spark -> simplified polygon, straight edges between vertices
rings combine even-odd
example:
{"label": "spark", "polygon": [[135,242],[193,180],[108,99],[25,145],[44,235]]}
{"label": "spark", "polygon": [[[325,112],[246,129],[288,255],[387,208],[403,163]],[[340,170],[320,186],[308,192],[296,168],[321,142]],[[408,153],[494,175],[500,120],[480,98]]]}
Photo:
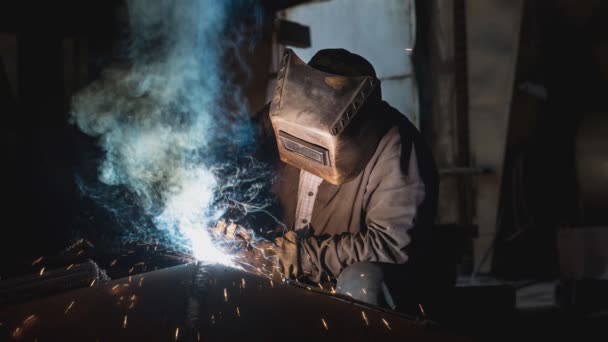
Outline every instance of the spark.
{"label": "spark", "polygon": [[67,270],[69,270],[74,267],[74,264],[70,264],[66,269]]}
{"label": "spark", "polygon": [[325,329],[328,330],[328,326],[324,318],[321,318],[322,323]]}
{"label": "spark", "polygon": [[405,51],[410,52],[414,51],[413,50],[412,48],[405,48]]}
{"label": "spark", "polygon": [[426,316],[425,310],[424,309],[422,305],[420,304],[418,304],[418,306],[420,310],[420,311],[422,314],[422,316]]}
{"label": "spark", "polygon": [[136,296],[134,293],[130,298],[131,301],[135,301],[136,300]]}
{"label": "spark", "polygon": [[96,282],[97,279],[93,279],[91,283],[90,282],[90,287],[93,287]]}
{"label": "spark", "polygon": [[274,284],[272,279],[270,279],[270,284],[272,288],[274,288]]}
{"label": "spark", "polygon": [[132,273],[133,272],[135,267],[131,267],[128,272],[128,273]]}
{"label": "spark", "polygon": [[179,337],[179,327],[177,327],[175,333],[175,340],[177,341]]}
{"label": "spark", "polygon": [[125,328],[126,330],[128,319],[127,315],[125,315],[123,321],[123,328]]}
{"label": "spark", "polygon": [[17,337],[20,336],[21,327],[17,327],[13,332],[12,335],[13,337]]}
{"label": "spark", "polygon": [[367,295],[367,292],[365,288],[363,288],[362,291],[364,294],[365,295]]}
{"label": "spark", "polygon": [[133,276],[129,275],[128,280],[129,283],[133,282],[132,281],[132,277]]}
{"label": "spark", "polygon": [[236,308],[236,313],[239,318],[240,316],[240,310],[238,306]]}
{"label": "spark", "polygon": [[41,257],[33,261],[32,266],[34,266],[39,263],[43,260],[43,257]]}
{"label": "spark", "polygon": [[228,293],[226,288],[224,288],[224,297],[226,303],[228,300]]}
{"label": "spark", "polygon": [[111,267],[115,266],[118,260],[116,259],[112,261],[109,266]]}
{"label": "spark", "polygon": [[392,330],[388,321],[384,318],[382,318],[382,321],[387,328],[388,330]]}
{"label": "spark", "polygon": [[[29,321],[34,319],[35,317],[36,319],[36,315],[34,314],[32,314],[26,318],[23,322],[23,324],[27,324]],[[1,327],[1,323],[0,325]]]}
{"label": "spark", "polygon": [[305,287],[310,291],[312,291],[312,288],[308,286]]}
{"label": "spark", "polygon": [[75,303],[75,301],[72,301],[65,310],[64,313],[64,314],[68,315],[66,314],[68,313]]}
{"label": "spark", "polygon": [[80,250],[79,253],[78,251],[76,255],[79,256],[84,252],[84,250]]}
{"label": "spark", "polygon": [[90,241],[86,240],[85,241],[90,247],[94,248],[95,247]]}
{"label": "spark", "polygon": [[319,288],[322,290],[324,290],[323,286],[319,283],[318,284]]}
{"label": "spark", "polygon": [[128,307],[129,310],[133,309],[135,304],[135,302],[131,302]]}
{"label": "spark", "polygon": [[45,267],[41,267],[43,268],[41,269],[39,275],[42,276],[45,270]]}
{"label": "spark", "polygon": [[333,286],[329,287],[331,288],[331,294],[336,294],[336,291],[334,287]]}
{"label": "spark", "polygon": [[241,283],[243,290],[246,286],[246,282],[244,278],[241,279]]}
{"label": "spark", "polygon": [[197,334],[197,341],[200,341],[201,339],[200,335],[200,331],[198,331]]}
{"label": "spark", "polygon": [[351,293],[349,292],[345,292],[348,296],[353,297]]}
{"label": "spark", "polygon": [[139,287],[142,287],[143,285],[144,278],[145,277],[141,276],[139,282]]}
{"label": "spark", "polygon": [[119,286],[119,284],[114,285],[111,289],[112,291],[116,290]]}
{"label": "spark", "polygon": [[364,321],[367,327],[368,325],[369,327],[369,323],[368,318],[365,312],[366,311],[361,311],[361,314]]}
{"label": "spark", "polygon": [[363,273],[359,275],[361,276],[359,277],[364,277],[366,275]]}

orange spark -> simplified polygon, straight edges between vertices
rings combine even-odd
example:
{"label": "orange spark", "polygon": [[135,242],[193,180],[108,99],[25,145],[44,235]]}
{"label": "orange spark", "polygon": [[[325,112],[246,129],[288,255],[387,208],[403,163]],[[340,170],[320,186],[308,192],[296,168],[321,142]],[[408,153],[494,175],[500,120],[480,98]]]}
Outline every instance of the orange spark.
{"label": "orange spark", "polygon": [[68,315],[67,314],[71,308],[72,308],[75,303],[75,301],[72,301],[65,310],[64,313],[64,314]]}
{"label": "orange spark", "polygon": [[382,320],[384,324],[387,328],[388,330],[392,330],[388,321],[384,318],[382,318]]}
{"label": "orange spark", "polygon": [[364,321],[367,327],[368,325],[369,327],[369,322],[366,314],[365,311],[361,311],[361,314]]}
{"label": "orange spark", "polygon": [[34,266],[39,263],[43,260],[43,257],[41,257],[33,261],[32,266]]}

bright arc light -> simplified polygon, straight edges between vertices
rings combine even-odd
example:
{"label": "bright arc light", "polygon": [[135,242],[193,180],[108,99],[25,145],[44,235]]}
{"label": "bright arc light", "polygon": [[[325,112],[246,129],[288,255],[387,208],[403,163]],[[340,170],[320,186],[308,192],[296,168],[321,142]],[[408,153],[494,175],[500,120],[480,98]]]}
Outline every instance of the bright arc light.
{"label": "bright arc light", "polygon": [[233,256],[227,253],[215,243],[211,235],[211,231],[208,225],[209,218],[205,216],[213,197],[215,187],[217,183],[213,174],[202,166],[179,172],[172,181],[175,190],[167,200],[162,214],[157,218],[157,222],[161,228],[176,227],[177,232],[176,240],[186,240],[183,247],[191,250],[192,256],[197,260],[204,263],[234,266]]}

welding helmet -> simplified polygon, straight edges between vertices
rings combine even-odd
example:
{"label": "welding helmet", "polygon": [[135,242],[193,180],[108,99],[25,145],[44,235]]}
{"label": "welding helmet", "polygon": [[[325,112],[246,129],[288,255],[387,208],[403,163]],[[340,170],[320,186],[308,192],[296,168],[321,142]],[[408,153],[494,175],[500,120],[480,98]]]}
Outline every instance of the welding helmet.
{"label": "welding helmet", "polygon": [[[380,82],[376,77],[371,64],[361,57],[341,49],[333,50],[322,50],[314,56],[308,66],[291,49],[287,49],[282,57],[276,85],[269,112],[281,160],[290,165],[316,175],[333,184],[340,185],[354,178],[364,169],[377,147],[379,141],[385,131],[383,120],[374,111],[374,105],[380,102]],[[367,67],[370,72],[359,72],[361,68],[354,68],[348,63],[348,59],[366,63],[358,63]],[[328,70],[341,72],[340,74],[328,72]]]}

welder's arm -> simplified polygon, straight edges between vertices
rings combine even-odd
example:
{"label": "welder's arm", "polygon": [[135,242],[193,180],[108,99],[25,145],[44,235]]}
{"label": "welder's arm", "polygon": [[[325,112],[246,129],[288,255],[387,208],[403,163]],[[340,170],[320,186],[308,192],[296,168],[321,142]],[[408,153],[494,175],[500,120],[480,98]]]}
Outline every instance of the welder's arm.
{"label": "welder's arm", "polygon": [[386,144],[379,146],[384,148],[374,167],[366,189],[366,220],[367,230],[353,234],[348,233],[326,237],[311,236],[301,241],[303,270],[312,273],[313,278],[319,279],[321,272],[324,271],[331,276],[337,277],[343,269],[352,264],[364,261],[394,263],[405,263],[408,258],[405,249],[411,240],[408,232],[413,226],[420,206],[425,196],[425,186],[419,175],[419,170],[415,151],[412,144],[412,150],[409,154],[409,162],[402,163],[401,158],[401,143],[398,134],[392,136]]}

